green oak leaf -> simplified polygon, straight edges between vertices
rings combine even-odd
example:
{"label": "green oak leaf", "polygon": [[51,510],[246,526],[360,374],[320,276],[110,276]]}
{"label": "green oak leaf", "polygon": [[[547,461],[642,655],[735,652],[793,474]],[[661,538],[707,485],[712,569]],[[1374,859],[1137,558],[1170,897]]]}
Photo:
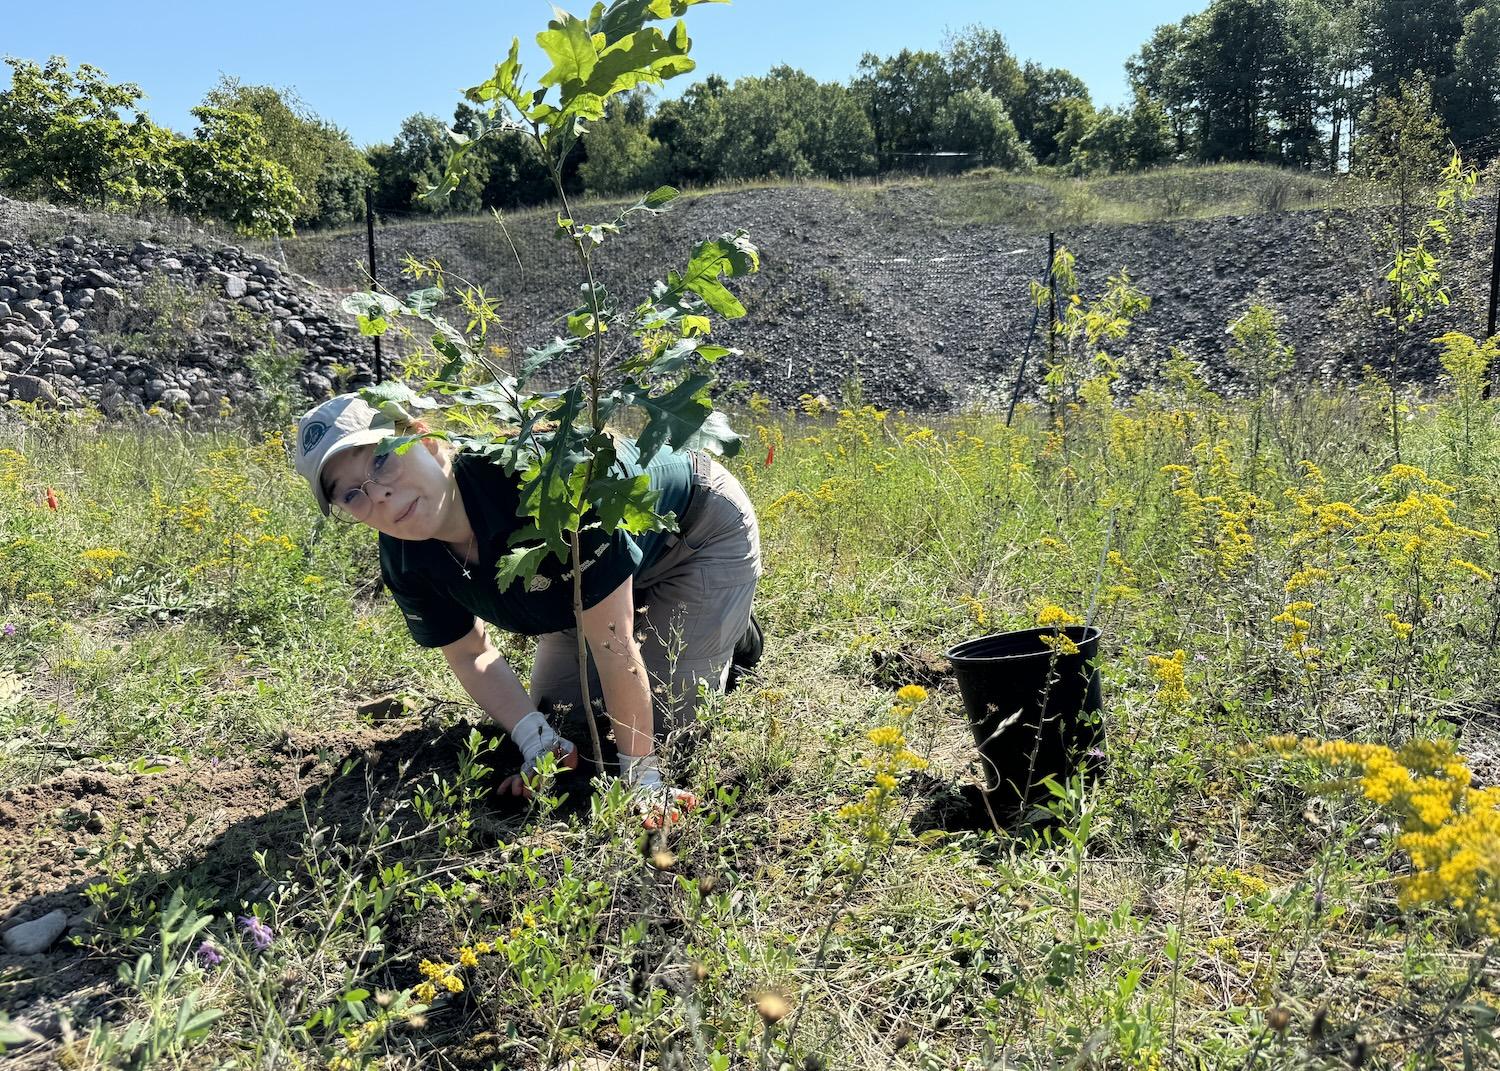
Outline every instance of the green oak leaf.
{"label": "green oak leaf", "polygon": [[515,548],[501,556],[497,563],[496,574],[497,588],[502,592],[506,590],[519,579],[525,584],[529,584],[548,554],[549,547],[544,543]]}
{"label": "green oak leaf", "polygon": [[410,311],[420,313],[430,312],[439,305],[445,293],[438,287],[429,287],[411,293],[407,300],[407,306]]}
{"label": "green oak leaf", "polygon": [[658,526],[658,519],[654,511],[659,496],[658,492],[651,490],[649,474],[642,473],[634,477],[603,477],[592,480],[586,490],[586,496],[597,516],[600,526],[607,533],[623,528],[634,535],[653,530]]}
{"label": "green oak leaf", "polygon": [[686,439],[681,448],[686,449],[705,451],[728,458],[736,456],[742,447],[744,439],[730,426],[727,416],[721,411],[716,410],[710,413],[698,430]]}
{"label": "green oak leaf", "polygon": [[543,347],[528,349],[523,363],[521,381],[525,381],[557,359],[577,349],[580,341],[577,337],[562,338],[558,337]]}
{"label": "green oak leaf", "polygon": [[628,382],[622,392],[629,401],[647,414],[648,420],[637,439],[641,465],[645,466],[663,445],[678,449],[697,431],[712,411],[712,406],[705,395],[706,389],[713,381],[711,375],[691,375],[670,390],[655,396],[638,384]]}
{"label": "green oak leaf", "polygon": [[480,84],[465,91],[465,97],[476,103],[489,103],[497,99],[507,102],[523,113],[532,105],[521,79],[522,70],[519,61],[519,38],[513,38],[507,58],[497,65],[491,78]]}
{"label": "green oak leaf", "polygon": [[557,86],[564,87],[570,82],[580,86],[587,81],[599,58],[586,23],[559,9],[554,9],[558,17],[548,23],[548,29],[537,34],[536,41],[554,64],[538,81],[545,87]]}

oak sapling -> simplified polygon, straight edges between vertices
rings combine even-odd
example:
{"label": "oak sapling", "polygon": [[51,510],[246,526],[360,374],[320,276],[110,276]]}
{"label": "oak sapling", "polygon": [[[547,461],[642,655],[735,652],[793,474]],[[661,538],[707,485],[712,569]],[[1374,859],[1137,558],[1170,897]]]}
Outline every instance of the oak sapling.
{"label": "oak sapling", "polygon": [[[676,518],[658,513],[647,475],[616,476],[611,424],[632,418],[642,429],[637,439],[642,467],[661,449],[704,449],[728,457],[739,451],[740,440],[710,399],[714,364],[734,351],[708,341],[714,315],[737,319],[746,309],[723,282],[758,270],[758,251],[742,229],[697,243],[683,269],[672,270],[635,304],[625,303],[599,279],[596,251],[632,222],[661,213],[679,194],[670,185],[655,189],[604,222],[577,220],[562,180],[565,160],[617,97],[641,86],[653,86],[694,69],[686,27],[678,17],[695,4],[723,0],[619,0],[579,18],[558,9],[536,40],[553,65],[529,88],[524,81],[517,38],[490,78],[464,92],[476,111],[472,134],[452,134],[455,144],[443,180],[428,195],[444,198],[464,179],[467,154],[485,138],[516,130],[534,142],[548,168],[560,205],[555,233],[572,248],[578,267],[580,302],[566,317],[566,334],[527,352],[516,375],[504,373],[486,353],[485,332],[495,318],[494,303],[470,286],[459,293],[470,322],[462,332],[435,311],[447,295],[440,265],[426,265],[436,283],[401,300],[378,291],[351,295],[344,303],[366,333],[380,335],[403,317],[430,335],[437,373],[417,383],[385,383],[363,391],[366,399],[396,419],[434,410],[461,410],[448,426],[486,429],[482,433],[445,435],[462,449],[490,456],[518,479],[524,520],[498,567],[498,584],[529,583],[548,554],[571,563],[574,617],[583,622],[580,532],[675,530]],[[583,627],[577,629],[582,703],[591,705]],[[407,450],[416,437],[392,436],[379,449]],[[560,386],[543,390],[531,385],[545,371]],[[586,719],[601,769],[602,753],[593,719]],[[667,32],[652,24],[676,18]]]}

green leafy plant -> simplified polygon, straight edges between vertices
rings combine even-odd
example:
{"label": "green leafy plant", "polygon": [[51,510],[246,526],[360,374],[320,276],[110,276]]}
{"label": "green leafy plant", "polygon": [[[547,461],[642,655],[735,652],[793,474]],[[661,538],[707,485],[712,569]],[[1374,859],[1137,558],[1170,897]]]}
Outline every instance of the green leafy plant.
{"label": "green leafy plant", "polygon": [[1476,189],[1477,171],[1455,152],[1442,170],[1433,195],[1434,210],[1431,216],[1416,226],[1414,235],[1409,237],[1403,209],[1399,233],[1383,279],[1388,287],[1386,303],[1376,310],[1377,317],[1390,321],[1395,330],[1391,354],[1391,431],[1395,461],[1402,460],[1396,374],[1403,363],[1413,329],[1432,312],[1450,303],[1450,294],[1444,279],[1441,254],[1451,244],[1453,230]]}
{"label": "green leafy plant", "polygon": [[159,919],[159,942],[157,952],[143,952],[134,964],[120,964],[119,983],[139,997],[145,1005],[147,1014],[119,1029],[101,1023],[95,1027],[88,1040],[89,1054],[98,1058],[103,1065],[130,1068],[147,1068],[168,1057],[180,1059],[185,1051],[205,1038],[223,1013],[218,1009],[200,1007],[192,987],[191,973],[186,966],[192,955],[192,941],[212,920],[191,910],[181,889],[176,890]]}
{"label": "green leafy plant", "polygon": [[[443,181],[431,194],[441,198],[464,182],[467,156],[484,140],[519,130],[533,142],[546,164],[560,202],[556,232],[576,256],[582,301],[566,316],[566,335],[527,352],[517,375],[504,374],[485,347],[486,330],[495,319],[494,303],[470,286],[459,295],[470,321],[462,332],[436,313],[448,290],[441,265],[416,266],[419,280],[431,272],[434,284],[401,301],[386,293],[365,292],[344,300],[366,334],[381,335],[400,318],[414,319],[430,331],[431,348],[442,361],[435,376],[413,385],[392,382],[365,391],[367,398],[399,420],[418,412],[443,410],[482,434],[447,435],[465,449],[485,454],[520,479],[520,512],[530,522],[515,533],[497,571],[500,587],[529,580],[549,554],[572,562],[574,614],[583,614],[580,534],[591,529],[640,533],[675,526],[675,518],[657,513],[647,475],[620,476],[611,425],[627,420],[642,422],[637,441],[642,466],[661,449],[703,448],[729,456],[738,451],[739,439],[709,398],[713,364],[732,351],[707,340],[713,317],[736,318],[746,309],[723,282],[758,270],[759,253],[742,229],[697,243],[685,267],[671,271],[641,301],[625,304],[603,285],[596,270],[598,248],[635,220],[662,212],[678,192],[661,186],[604,222],[575,220],[563,179],[564,163],[594,122],[603,121],[611,99],[694,69],[685,24],[679,20],[666,33],[650,23],[673,18],[702,0],[618,0],[607,8],[598,4],[584,20],[559,10],[536,39],[552,63],[534,90],[524,86],[517,39],[490,78],[465,92],[476,108],[471,135],[459,135]],[[535,389],[532,382],[545,372],[563,382],[552,390]],[[414,436],[389,439],[384,449],[405,450]],[[579,629],[579,659],[587,659],[583,630]]]}

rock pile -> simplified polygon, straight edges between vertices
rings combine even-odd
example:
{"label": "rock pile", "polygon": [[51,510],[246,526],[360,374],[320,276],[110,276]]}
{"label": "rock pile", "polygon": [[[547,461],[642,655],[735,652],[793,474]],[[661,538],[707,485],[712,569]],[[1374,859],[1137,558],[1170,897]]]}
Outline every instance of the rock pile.
{"label": "rock pile", "polygon": [[315,400],[331,393],[339,381],[356,385],[368,379],[369,344],[343,322],[325,294],[270,260],[234,246],[211,247],[198,242],[183,251],[141,239],[122,243],[71,234],[37,245],[18,237],[0,237],[0,398],[66,407],[91,402],[113,417],[157,407],[188,417],[213,417],[226,403],[235,408],[269,384],[258,382],[253,354],[278,353],[296,355],[290,383]]}

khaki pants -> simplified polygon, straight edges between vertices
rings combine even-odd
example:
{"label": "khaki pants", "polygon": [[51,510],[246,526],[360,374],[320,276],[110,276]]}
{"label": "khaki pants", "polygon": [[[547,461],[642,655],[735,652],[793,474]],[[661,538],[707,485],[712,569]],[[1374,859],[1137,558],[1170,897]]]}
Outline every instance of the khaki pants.
{"label": "khaki pants", "polygon": [[[752,504],[734,476],[706,455],[694,454],[694,500],[686,530],[668,536],[669,544],[658,562],[635,578],[636,635],[651,682],[657,740],[694,723],[700,681],[712,690],[723,691],[734,646],[748,628],[753,597],[762,571],[758,525]],[[569,713],[553,722],[587,752],[588,729],[582,718],[577,655],[577,629],[543,635],[538,640],[531,679],[531,699],[537,708],[551,714]],[[589,660],[590,692],[597,716],[604,709],[601,688],[591,654]]]}

